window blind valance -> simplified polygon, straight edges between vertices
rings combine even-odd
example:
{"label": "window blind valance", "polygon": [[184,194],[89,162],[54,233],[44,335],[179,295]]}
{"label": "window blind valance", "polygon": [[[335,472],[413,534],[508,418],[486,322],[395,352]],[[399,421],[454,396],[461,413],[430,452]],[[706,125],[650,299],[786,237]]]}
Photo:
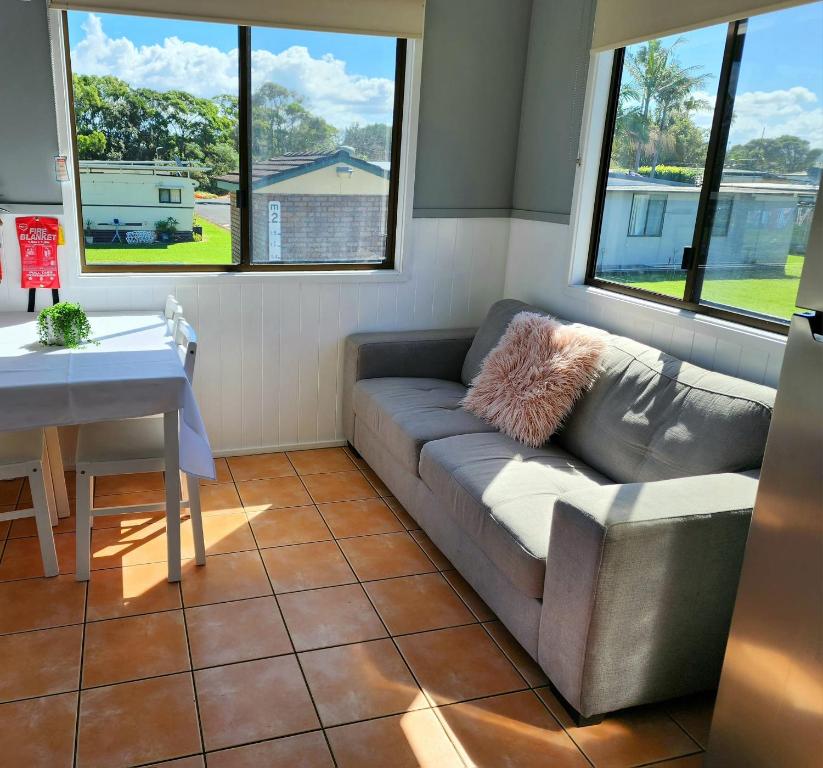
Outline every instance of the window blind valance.
{"label": "window blind valance", "polygon": [[598,0],[592,42],[592,52],[599,52],[620,48],[638,42],[684,32],[693,29],[731,21],[785,8],[804,4],[810,0]]}
{"label": "window blind valance", "polygon": [[75,10],[175,18],[251,26],[270,26],[358,34],[367,34],[406,38],[422,37],[426,0],[49,0],[51,8],[59,10]]}

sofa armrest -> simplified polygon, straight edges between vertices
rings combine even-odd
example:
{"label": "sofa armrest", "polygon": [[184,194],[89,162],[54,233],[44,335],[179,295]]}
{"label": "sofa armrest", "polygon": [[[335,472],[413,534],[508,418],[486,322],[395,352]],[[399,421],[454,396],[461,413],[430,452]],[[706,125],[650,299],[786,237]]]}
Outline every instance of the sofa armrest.
{"label": "sofa armrest", "polygon": [[552,519],[539,642],[539,661],[561,693],[581,714],[587,717],[642,703],[656,701],[716,686],[721,668],[757,485],[757,473],[731,473],[608,486],[569,493],[556,500]]}
{"label": "sofa armrest", "polygon": [[354,436],[353,390],[357,381],[368,378],[399,377],[435,378],[460,382],[463,363],[477,329],[419,331],[362,333],[349,336],[346,340],[345,349],[343,395],[343,413],[345,437],[352,443]]}

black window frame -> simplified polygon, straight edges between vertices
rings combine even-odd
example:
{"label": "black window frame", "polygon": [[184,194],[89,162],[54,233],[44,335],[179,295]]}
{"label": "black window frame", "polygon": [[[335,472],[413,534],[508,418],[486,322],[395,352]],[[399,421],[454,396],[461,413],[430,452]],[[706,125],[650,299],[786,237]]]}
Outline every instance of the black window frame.
{"label": "black window frame", "polygon": [[[389,185],[384,259],[381,263],[345,262],[280,263],[256,263],[252,260],[251,157],[251,26],[237,26],[238,40],[238,143],[240,186],[237,192],[237,204],[240,214],[240,262],[227,264],[87,264],[84,237],[78,237],[82,273],[156,273],[179,272],[332,272],[394,270],[396,262],[401,150],[403,137],[408,42],[406,38],[396,38],[395,67],[395,82],[391,144]],[[82,206],[76,132],[76,123],[67,11],[62,11],[62,27],[68,108],[73,155],[78,234],[83,232]]]}
{"label": "black window frame", "polygon": [[742,19],[728,23],[717,96],[710,134],[702,184],[700,191],[692,245],[684,249],[681,267],[686,277],[683,299],[599,278],[596,273],[610,162],[617,118],[618,102],[626,48],[615,50],[612,68],[609,95],[599,167],[585,284],[620,294],[632,296],[732,322],[784,335],[788,333],[789,321],[782,322],[767,316],[723,306],[699,302],[713,228],[727,142],[732,119],[737,82],[749,19]]}
{"label": "black window frame", "polygon": [[[632,194],[632,199],[627,233],[627,237],[635,238],[648,237],[658,238],[662,236],[663,229],[665,222],[665,216],[668,200],[668,195],[660,193],[638,192]],[[642,232],[636,234],[632,232],[632,227],[636,201],[639,196],[648,198],[644,219]],[[649,210],[652,199],[660,199],[661,197],[663,201],[663,207],[660,215],[659,230],[649,233]]]}
{"label": "black window frame", "polygon": [[[182,191],[180,188],[164,187],[158,187],[158,198],[159,204],[166,205],[182,205]],[[163,192],[168,193],[168,200],[163,200]],[[177,200],[172,200],[172,193],[177,192]]]}

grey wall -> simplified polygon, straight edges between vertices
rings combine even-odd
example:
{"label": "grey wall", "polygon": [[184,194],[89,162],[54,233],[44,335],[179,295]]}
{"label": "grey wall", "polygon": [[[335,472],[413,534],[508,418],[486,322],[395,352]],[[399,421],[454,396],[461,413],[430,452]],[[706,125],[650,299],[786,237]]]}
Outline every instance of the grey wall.
{"label": "grey wall", "polygon": [[61,186],[55,181],[54,158],[58,151],[54,96],[45,0],[22,2],[18,0],[1,0],[0,5],[0,203],[27,203],[50,204],[61,203]]}
{"label": "grey wall", "polygon": [[518,153],[512,204],[513,216],[565,223],[569,220],[584,99],[595,2],[591,0],[534,0],[530,38],[523,94]]}
{"label": "grey wall", "polygon": [[428,0],[423,48],[423,64],[414,204],[415,216],[469,216],[510,215],[511,204],[532,0]]}

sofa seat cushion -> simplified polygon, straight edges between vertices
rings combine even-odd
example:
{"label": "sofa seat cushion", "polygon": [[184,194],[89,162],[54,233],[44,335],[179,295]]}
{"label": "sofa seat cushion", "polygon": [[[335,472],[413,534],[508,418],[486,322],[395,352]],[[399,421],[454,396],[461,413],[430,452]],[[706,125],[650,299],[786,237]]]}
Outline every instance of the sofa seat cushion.
{"label": "sofa seat cushion", "polygon": [[550,444],[541,448],[529,448],[500,433],[462,435],[427,443],[421,452],[420,476],[454,517],[457,524],[516,587],[531,597],[542,598],[554,502],[559,495],[569,491],[610,484],[610,480],[561,449]]}
{"label": "sofa seat cushion", "polygon": [[459,403],[466,393],[466,388],[458,382],[423,378],[379,378],[361,380],[355,385],[353,403],[356,420],[362,420],[383,443],[385,447],[406,470],[417,476],[421,449],[429,441],[460,434],[496,431],[494,427],[461,408]]}

